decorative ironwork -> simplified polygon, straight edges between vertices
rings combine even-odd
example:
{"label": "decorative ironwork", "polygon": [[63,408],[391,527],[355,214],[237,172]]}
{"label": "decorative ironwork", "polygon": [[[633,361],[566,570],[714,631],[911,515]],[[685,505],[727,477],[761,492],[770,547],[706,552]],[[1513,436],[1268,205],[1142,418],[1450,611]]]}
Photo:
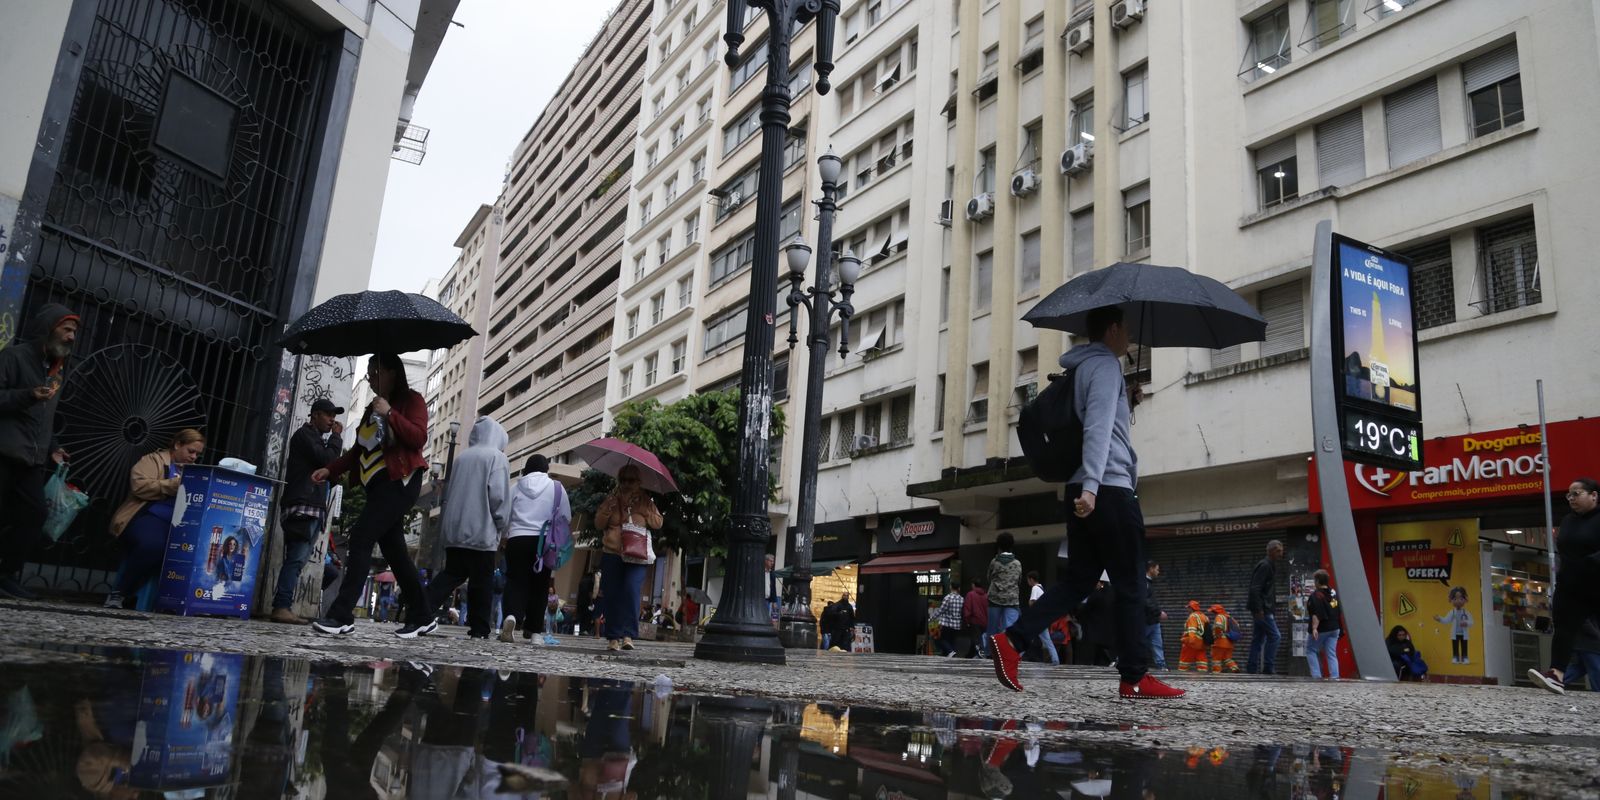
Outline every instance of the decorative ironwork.
{"label": "decorative ironwork", "polygon": [[330,41],[278,2],[267,0],[99,0],[77,84],[56,172],[47,201],[23,316],[47,302],[63,302],[82,316],[79,355],[72,360],[57,421],[58,435],[96,502],[59,543],[36,554],[60,573],[44,581],[61,586],[86,583],[82,568],[105,569],[116,565],[105,523],[126,492],[128,469],[141,454],[159,448],[177,428],[204,425],[208,462],[228,455],[263,464],[280,363],[271,340],[283,328],[283,309],[299,262],[299,228],[322,111],[326,69],[335,52]]}

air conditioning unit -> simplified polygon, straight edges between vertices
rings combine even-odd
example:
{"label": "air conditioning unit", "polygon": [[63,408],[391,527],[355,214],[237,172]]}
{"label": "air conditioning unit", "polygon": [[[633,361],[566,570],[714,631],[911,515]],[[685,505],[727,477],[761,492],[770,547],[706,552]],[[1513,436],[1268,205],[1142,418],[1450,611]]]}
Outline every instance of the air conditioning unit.
{"label": "air conditioning unit", "polygon": [[938,216],[936,220],[939,225],[946,227],[950,227],[953,221],[953,199],[947,198],[941,202],[939,209]]}
{"label": "air conditioning unit", "polygon": [[1136,22],[1140,21],[1145,14],[1146,0],[1122,0],[1111,7],[1112,23],[1119,28],[1127,28]]}
{"label": "air conditioning unit", "polygon": [[878,446],[878,437],[870,435],[858,435],[855,440],[855,450],[858,451],[869,449]]}
{"label": "air conditioning unit", "polygon": [[969,221],[979,221],[989,219],[994,214],[994,198],[992,193],[985,192],[972,198],[968,204],[966,214]]}
{"label": "air conditioning unit", "polygon": [[733,209],[739,207],[742,203],[744,199],[742,191],[734,190],[728,193],[725,200],[726,205],[728,209]]}
{"label": "air conditioning unit", "polygon": [[1073,175],[1088,170],[1092,164],[1093,150],[1093,143],[1081,142],[1063,151],[1060,161],[1060,172],[1065,175]]}
{"label": "air conditioning unit", "polygon": [[1034,193],[1039,187],[1039,179],[1037,174],[1032,168],[1027,168],[1020,171],[1013,176],[1011,183],[1011,194],[1016,197],[1022,197]]}
{"label": "air conditioning unit", "polygon": [[1093,43],[1092,21],[1086,21],[1068,30],[1066,37],[1067,45],[1072,52],[1080,54],[1089,49]]}

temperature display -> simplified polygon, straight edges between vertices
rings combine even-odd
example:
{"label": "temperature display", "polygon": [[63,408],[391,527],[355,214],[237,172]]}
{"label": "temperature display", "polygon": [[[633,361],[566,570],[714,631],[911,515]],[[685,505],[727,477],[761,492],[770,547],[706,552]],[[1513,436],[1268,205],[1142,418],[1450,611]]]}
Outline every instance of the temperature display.
{"label": "temperature display", "polygon": [[1344,445],[1347,453],[1356,461],[1390,466],[1409,471],[1421,470],[1422,466],[1422,430],[1419,424],[1350,408],[1346,411]]}

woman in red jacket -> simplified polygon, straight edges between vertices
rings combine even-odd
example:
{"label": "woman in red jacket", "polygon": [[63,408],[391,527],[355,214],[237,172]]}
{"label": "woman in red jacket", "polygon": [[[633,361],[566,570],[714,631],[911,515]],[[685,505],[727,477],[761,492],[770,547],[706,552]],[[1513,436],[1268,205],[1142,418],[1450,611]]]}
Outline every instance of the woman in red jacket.
{"label": "woman in red jacket", "polygon": [[417,502],[427,464],[422,453],[427,437],[428,411],[424,397],[408,387],[403,364],[397,354],[385,353],[370,357],[367,376],[376,397],[364,412],[356,432],[355,446],[326,467],[312,473],[312,481],[319,484],[352,471],[366,490],[366,504],[351,531],[346,559],[346,579],[325,617],[312,623],[316,631],[337,636],[354,633],[353,609],[366,582],[374,543],[379,546],[405,599],[407,619],[396,635],[407,639],[432,632],[437,626],[425,601],[421,579],[405,545],[403,517]]}

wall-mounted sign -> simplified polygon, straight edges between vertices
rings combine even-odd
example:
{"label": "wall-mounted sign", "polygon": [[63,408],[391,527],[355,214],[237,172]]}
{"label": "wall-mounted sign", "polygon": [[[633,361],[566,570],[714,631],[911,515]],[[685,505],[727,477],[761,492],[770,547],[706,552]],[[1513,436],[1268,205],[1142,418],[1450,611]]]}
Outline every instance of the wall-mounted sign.
{"label": "wall-mounted sign", "polygon": [[1415,319],[1415,302],[1408,261],[1392,253],[1334,233],[1332,237],[1331,282],[1334,370],[1344,457],[1357,462],[1409,470],[1420,468],[1423,462],[1420,376]]}
{"label": "wall-mounted sign", "polygon": [[959,546],[960,532],[960,518],[940,514],[937,509],[927,508],[878,515],[879,525],[877,529],[877,551],[881,553],[908,552],[950,549]]}

